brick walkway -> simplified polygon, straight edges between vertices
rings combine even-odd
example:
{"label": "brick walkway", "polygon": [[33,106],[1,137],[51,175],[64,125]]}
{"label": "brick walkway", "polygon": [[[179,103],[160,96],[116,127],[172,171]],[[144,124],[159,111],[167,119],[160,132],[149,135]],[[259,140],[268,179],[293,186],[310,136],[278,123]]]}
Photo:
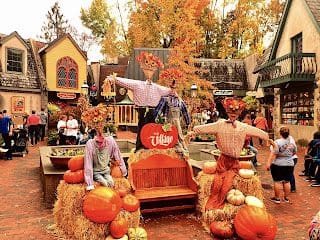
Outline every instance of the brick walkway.
{"label": "brick walkway", "polygon": [[[42,192],[39,174],[39,158],[38,147],[29,147],[30,153],[24,158],[15,156],[13,161],[6,161],[0,159],[1,178],[0,187],[1,192],[0,203],[0,240],[20,240],[31,239],[52,240],[56,238],[48,232],[47,227],[53,223],[52,214],[52,210],[44,208],[42,196]],[[303,181],[302,177],[297,176],[297,193],[293,193],[291,197],[293,201],[292,205],[282,203],[279,205],[274,204],[267,200],[264,200],[269,212],[275,217],[278,223],[278,229],[277,240],[291,240],[307,239],[307,228],[312,217],[319,209],[320,202],[319,199],[320,188],[310,188],[308,182]],[[167,240],[201,240],[212,239],[208,234],[203,231],[201,225],[193,214],[177,214],[173,215],[162,215],[144,216],[143,226],[147,229],[150,240],[166,239]],[[263,164],[258,169],[265,192],[265,198],[268,199],[272,194],[272,184],[270,173],[265,170],[265,163],[268,152],[267,148],[261,148],[257,159]],[[121,132],[116,136],[120,139],[134,139],[136,134],[130,134]],[[296,175],[302,170],[303,162],[303,154],[299,152],[299,160],[296,169]]]}

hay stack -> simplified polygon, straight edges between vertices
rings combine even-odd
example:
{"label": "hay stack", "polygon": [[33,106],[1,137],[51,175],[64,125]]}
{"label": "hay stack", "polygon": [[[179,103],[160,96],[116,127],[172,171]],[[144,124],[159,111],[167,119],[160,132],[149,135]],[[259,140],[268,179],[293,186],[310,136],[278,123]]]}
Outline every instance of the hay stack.
{"label": "hay stack", "polygon": [[[197,209],[201,212],[203,225],[206,230],[209,231],[209,226],[211,222],[216,221],[232,221],[236,214],[238,210],[242,206],[235,206],[226,202],[226,203],[222,209],[209,210],[205,211],[205,206],[208,200],[211,193],[211,186],[214,180],[215,174],[205,174],[202,172],[200,172],[197,177],[198,183],[199,184],[198,191],[198,200]],[[260,180],[258,176],[253,176],[252,178],[246,179],[236,175],[233,181],[233,188],[240,190],[245,196],[254,196],[258,198],[263,201],[263,191]]]}
{"label": "hay stack", "polygon": [[[86,193],[85,186],[84,184],[67,184],[62,180],[59,184],[57,190],[57,200],[55,203],[53,211],[55,226],[56,227],[55,231],[58,236],[63,238],[77,240],[94,240],[105,239],[109,234],[109,223],[105,224],[100,224],[94,223],[87,219],[83,214],[82,209],[82,205],[83,199]],[[140,210],[133,212],[128,212],[122,209],[120,214],[124,216],[128,221],[130,227],[138,227],[140,222]],[[120,186],[119,185],[120,179],[115,180],[116,185]],[[120,182],[125,182],[122,178]]]}
{"label": "hay stack", "polygon": [[142,159],[145,159],[153,155],[158,154],[162,154],[167,155],[173,158],[179,158],[177,159],[184,158],[182,155],[177,153],[175,148],[170,148],[168,149],[142,149],[140,150],[136,153],[131,153],[128,160],[128,163],[133,163],[138,161]]}

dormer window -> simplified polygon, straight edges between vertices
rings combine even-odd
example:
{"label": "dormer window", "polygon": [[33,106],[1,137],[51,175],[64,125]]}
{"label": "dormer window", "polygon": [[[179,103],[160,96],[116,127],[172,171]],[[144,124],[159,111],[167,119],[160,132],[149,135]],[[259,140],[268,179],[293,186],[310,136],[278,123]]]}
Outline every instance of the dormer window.
{"label": "dormer window", "polygon": [[22,73],[23,71],[23,50],[8,48],[7,51],[7,65],[6,63],[7,68],[7,72],[15,72]]}
{"label": "dormer window", "polygon": [[68,88],[77,89],[78,87],[78,66],[76,62],[74,60],[69,57],[65,57],[58,60],[57,65],[57,87],[62,88]]}

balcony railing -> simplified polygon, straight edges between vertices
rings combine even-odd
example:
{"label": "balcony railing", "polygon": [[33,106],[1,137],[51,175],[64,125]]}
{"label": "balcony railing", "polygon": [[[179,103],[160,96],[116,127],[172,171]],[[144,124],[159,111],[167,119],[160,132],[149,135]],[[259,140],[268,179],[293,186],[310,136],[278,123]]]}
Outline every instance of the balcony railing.
{"label": "balcony railing", "polygon": [[291,53],[278,58],[273,60],[259,67],[259,69],[255,71],[255,73],[259,72],[260,87],[266,87],[278,85],[291,81],[301,81],[299,82],[315,81],[315,75],[317,71],[317,65],[315,53]]}

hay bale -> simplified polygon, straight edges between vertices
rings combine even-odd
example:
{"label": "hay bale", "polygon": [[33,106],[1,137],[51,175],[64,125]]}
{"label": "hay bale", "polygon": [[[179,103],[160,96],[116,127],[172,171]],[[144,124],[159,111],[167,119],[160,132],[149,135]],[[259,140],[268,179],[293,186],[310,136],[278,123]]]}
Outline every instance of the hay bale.
{"label": "hay bale", "polygon": [[247,179],[243,178],[238,175],[236,175],[233,181],[233,188],[240,190],[245,196],[251,195],[256,197],[263,201],[263,189],[261,183],[261,182],[258,176],[254,176],[251,178]]}
{"label": "hay bale", "polygon": [[214,175],[212,174],[206,174],[201,171],[202,172],[199,172],[196,178],[196,179],[198,183],[198,198],[197,211],[202,213],[202,215],[205,211],[205,206],[208,199],[211,194],[211,186],[214,179]]}
{"label": "hay bale", "polygon": [[[59,184],[57,190],[57,201],[55,202],[53,211],[55,227],[55,234],[62,238],[77,240],[92,240],[105,239],[109,234],[109,223],[105,224],[99,224],[92,222],[83,215],[82,209],[82,205],[83,199],[86,193],[85,186],[84,184],[67,184],[62,180]],[[136,211],[131,213],[126,211],[122,209],[121,212],[128,221],[130,227],[137,227],[140,222],[140,208]],[[129,181],[126,180],[120,179],[115,181],[118,188],[123,182],[126,186]]]}
{"label": "hay bale", "polygon": [[121,188],[124,188],[127,192],[128,193],[132,191],[131,185],[130,184],[128,180],[129,179],[123,178],[113,178],[114,182],[115,186],[114,184],[114,189],[117,190]]}
{"label": "hay bale", "polygon": [[170,148],[168,149],[142,149],[135,153],[131,153],[129,157],[128,162],[129,164],[132,163],[136,162],[142,159],[145,159],[153,155],[158,154],[162,154],[167,155],[173,158],[184,159],[184,157],[180,154],[177,153],[175,148]]}

